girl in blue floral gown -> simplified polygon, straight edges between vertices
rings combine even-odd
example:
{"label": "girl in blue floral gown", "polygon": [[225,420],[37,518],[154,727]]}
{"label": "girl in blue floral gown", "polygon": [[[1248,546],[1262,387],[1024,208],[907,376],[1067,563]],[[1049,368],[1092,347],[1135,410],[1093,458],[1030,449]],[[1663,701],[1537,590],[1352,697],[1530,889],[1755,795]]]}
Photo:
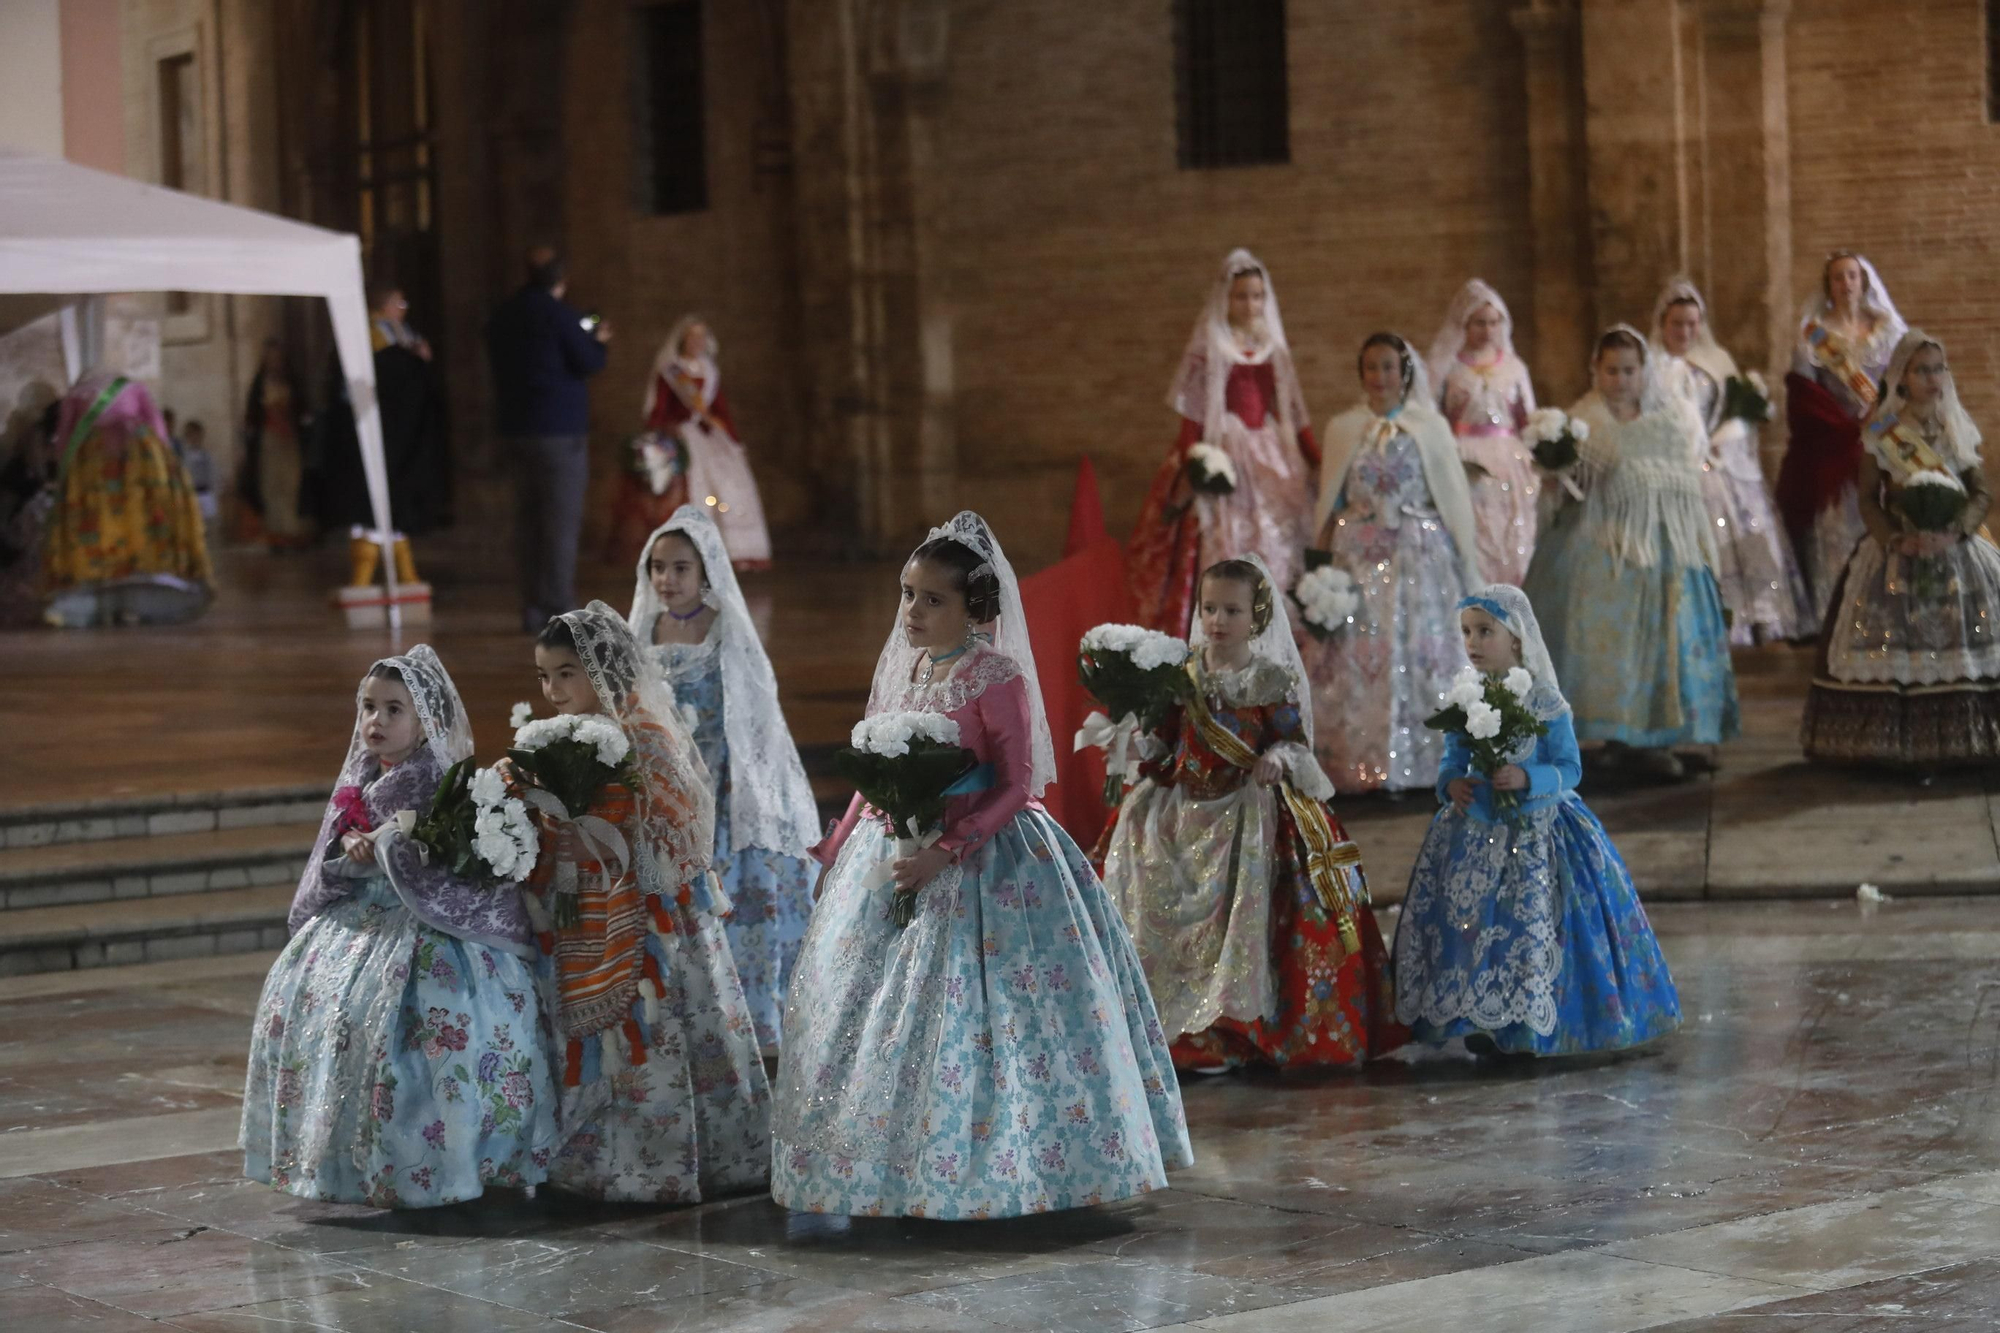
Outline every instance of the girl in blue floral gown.
{"label": "girl in blue floral gown", "polygon": [[[941,839],[901,861],[885,824],[858,801],[814,855],[828,866],[788,996],[773,1128],[772,1194],[782,1206],[801,1211],[962,1219],[1011,1216],[1118,1200],[1165,1186],[1165,1171],[1192,1162],[1173,1066],[1134,946],[1086,857],[1035,800],[1053,774],[1053,753],[1014,575],[983,520],[964,512],[920,546],[903,570],[899,622],[879,659],[868,714],[928,711],[952,717],[979,764],[947,807]],[[915,893],[915,921],[899,929],[890,910],[895,893]],[[997,643],[976,632],[997,626]]]}
{"label": "girl in blue floral gown", "polygon": [[[1518,743],[1508,763],[1490,775],[1473,772],[1463,736],[1450,733],[1437,791],[1445,807],[1435,816],[1413,869],[1394,944],[1396,1016],[1419,1041],[1438,1044],[1461,1037],[1473,1051],[1562,1056],[1634,1046],[1673,1031],[1681,1021],[1676,990],[1624,862],[1603,827],[1574,791],[1582,770],[1573,722],[1528,598],[1520,589],[1495,583],[1462,600],[1459,609],[1468,658],[1481,672],[1500,676],[1519,666],[1532,678],[1524,701],[1548,732]],[[1513,805],[1500,811],[1495,792],[1509,793]]]}
{"label": "girl in blue floral gown", "polygon": [[1544,525],[1523,588],[1545,618],[1553,667],[1570,686],[1577,739],[1605,742],[1614,756],[1629,749],[1634,766],[1655,777],[1676,778],[1684,772],[1673,746],[1718,744],[1740,733],[1738,701],[1700,469],[1707,439],[1690,406],[1656,375],[1646,340],[1628,325],[1616,325],[1600,336],[1592,361],[1595,388],[1569,410],[1590,427],[1575,466],[1543,490],[1560,507]]}
{"label": "girl in blue floral gown", "polygon": [[777,684],[715,522],[702,509],[686,504],[651,535],[641,553],[629,623],[639,642],[651,646],[687,719],[716,791],[714,868],[732,908],[724,926],[761,1047],[769,1055],[778,1049],[786,983],[810,914],[814,869],[807,852],[818,838],[816,803],[778,699]]}
{"label": "girl in blue floral gown", "polygon": [[453,682],[432,649],[419,645],[407,655],[378,661],[360,683],[353,740],[289,915],[293,937],[272,968],[259,1001],[248,1063],[241,1133],[246,1175],[302,1197],[392,1207],[429,1207],[478,1197],[489,1184],[528,1188],[543,1180],[556,1140],[556,1105],[531,960],[528,922],[518,887],[474,884],[428,864],[395,824],[401,811],[425,812],[448,766],[472,755],[471,732]]}

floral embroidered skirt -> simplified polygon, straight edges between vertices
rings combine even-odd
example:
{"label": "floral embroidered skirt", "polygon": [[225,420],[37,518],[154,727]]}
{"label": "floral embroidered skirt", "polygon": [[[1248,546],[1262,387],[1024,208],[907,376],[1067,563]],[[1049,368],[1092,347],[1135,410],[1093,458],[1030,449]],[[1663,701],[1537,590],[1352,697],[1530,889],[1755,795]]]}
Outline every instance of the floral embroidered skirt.
{"label": "floral embroidered skirt", "polygon": [[[1337,925],[1322,912],[1297,868],[1292,821],[1271,790],[1246,784],[1220,797],[1195,797],[1180,787],[1146,781],[1129,792],[1106,843],[1105,885],[1130,927],[1179,1069],[1215,1069],[1243,1063],[1349,1065],[1388,1052],[1407,1039],[1392,1021],[1387,952],[1371,912],[1360,916],[1361,952],[1349,955],[1340,943]],[[1336,840],[1347,835],[1328,812]]]}
{"label": "floral embroidered skirt", "polygon": [[1802,722],[1801,739],[1807,757],[1818,761],[1926,769],[2000,763],[2000,548],[1976,535],[1925,561],[1889,555],[1872,537],[1858,545],[1834,596]]}
{"label": "floral embroidered skirt", "polygon": [[[616,1202],[692,1203],[763,1187],[769,1176],[770,1091],[750,1016],[721,923],[689,906],[648,894],[645,948],[660,979],[660,997],[633,1001],[630,1023],[559,1043],[563,1143],[549,1166],[549,1184],[565,1191]],[[545,954],[537,970],[552,984],[552,968]]]}
{"label": "floral embroidered skirt", "polygon": [[889,916],[891,888],[866,881],[896,847],[878,822],[859,824],[837,859],[807,933],[786,1007],[784,1051],[774,1116],[771,1192],[778,1203],[797,1211],[961,1219],[1012,1216],[1112,1201],[1165,1187],[1165,1170],[1192,1162],[1176,1078],[1136,953],[1118,915],[1080,850],[1044,812],[1030,808],[920,891],[914,923],[900,930]]}
{"label": "floral embroidered skirt", "polygon": [[1812,632],[1818,622],[1810,621],[1809,596],[1784,527],[1776,512],[1755,453],[1755,437],[1734,420],[1714,434],[1711,457],[1704,464],[1701,482],[1702,494],[1716,540],[1719,563],[1715,572],[1723,600],[1731,615],[1730,635],[1733,645],[1750,646],[1759,640],[1790,640]]}
{"label": "floral embroidered skirt", "polygon": [[1552,807],[1526,813],[1513,822],[1488,823],[1447,807],[1435,817],[1414,867],[1395,942],[1396,1014],[1419,1041],[1435,1044],[1482,1032],[1506,1052],[1564,1055],[1631,1047],[1674,1031],[1681,1021],[1676,989],[1622,858],[1597,818],[1571,793]]}
{"label": "floral embroidered skirt", "polygon": [[1539,480],[1528,447],[1513,434],[1461,435],[1457,440],[1463,462],[1484,472],[1470,483],[1480,569],[1489,581],[1520,584],[1537,546]]}
{"label": "floral embroidered skirt", "polygon": [[542,1181],[556,1137],[556,1110],[534,978],[526,961],[508,952],[466,942],[423,925],[405,908],[385,877],[357,880],[354,892],[311,920],[287,945],[266,979],[252,1035],[241,1130],[246,1175],[303,1198],[407,1208],[443,1205],[478,1197],[489,1183],[518,1188]]}

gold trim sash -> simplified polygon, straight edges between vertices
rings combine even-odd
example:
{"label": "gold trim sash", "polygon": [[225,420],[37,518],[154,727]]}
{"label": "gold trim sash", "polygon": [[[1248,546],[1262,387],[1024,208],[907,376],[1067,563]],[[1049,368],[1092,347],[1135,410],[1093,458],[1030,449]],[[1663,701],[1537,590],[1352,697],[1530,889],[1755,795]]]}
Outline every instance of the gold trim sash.
{"label": "gold trim sash", "polygon": [[1808,322],[1802,331],[1815,361],[1838,377],[1862,404],[1864,414],[1872,410],[1878,400],[1875,382],[1856,357],[1852,343],[1815,319]]}
{"label": "gold trim sash", "polygon": [[[1357,918],[1369,901],[1364,869],[1357,844],[1336,836],[1324,805],[1302,794],[1287,777],[1277,784],[1279,795],[1291,814],[1299,836],[1301,868],[1321,909],[1335,922],[1343,948],[1351,955],[1361,952]],[[1247,772],[1254,769],[1260,757],[1242,739],[1221,724],[1207,706],[1195,660],[1191,656],[1186,671],[1195,684],[1184,710],[1205,744],[1225,761]]]}

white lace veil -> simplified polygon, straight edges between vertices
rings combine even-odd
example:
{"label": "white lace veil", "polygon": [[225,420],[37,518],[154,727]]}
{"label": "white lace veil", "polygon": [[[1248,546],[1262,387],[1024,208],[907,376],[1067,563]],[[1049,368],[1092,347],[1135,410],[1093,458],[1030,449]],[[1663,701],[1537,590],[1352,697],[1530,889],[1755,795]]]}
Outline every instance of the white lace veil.
{"label": "white lace veil", "polygon": [[649,857],[635,856],[646,888],[672,896],[679,886],[700,878],[713,857],[714,795],[706,768],[675,705],[673,694],[654,658],[641,647],[624,618],[601,600],[557,617],[568,627],[603,712],[625,730],[634,750],[636,794],[658,878],[647,884]]}
{"label": "white lace veil", "polygon": [[1696,284],[1687,276],[1677,276],[1664,287],[1654,307],[1649,345],[1658,356],[1668,356],[1664,333],[1665,320],[1672,305],[1692,303],[1700,313],[1700,325],[1688,355],[1699,362],[1704,357],[1717,360],[1728,359],[1728,354],[1715,339],[1705,299]]}
{"label": "white lace veil", "polygon": [[1820,282],[1805,300],[1798,323],[1802,333],[1806,324],[1820,318],[1831,310],[1831,303],[1826,291],[1827,275],[1834,263],[1841,259],[1852,258],[1860,265],[1865,279],[1860,305],[1863,309],[1887,321],[1899,331],[1907,328],[1906,322],[1900,314],[1874,265],[1864,256],[1854,252],[1836,251],[1824,260]]}
{"label": "white lace veil", "polygon": [[1611,443],[1605,431],[1613,422],[1608,404],[1595,386],[1597,352],[1605,337],[1614,332],[1624,332],[1637,342],[1642,368],[1639,408],[1640,415],[1669,410],[1691,435],[1691,451],[1697,459],[1706,442],[1706,431],[1695,416],[1693,407],[1674,391],[1673,382],[1660,371],[1666,359],[1636,328],[1624,322],[1608,326],[1592,343],[1585,371],[1592,385],[1570,411],[1590,423],[1592,435],[1579,445],[1579,453],[1586,461],[1600,464],[1608,460]]}
{"label": "white lace veil", "polygon": [[[1054,750],[1017,578],[998,541],[983,517],[970,510],[960,512],[948,524],[931,529],[925,543],[944,538],[969,550],[993,569],[1000,591],[1000,613],[989,627],[995,652],[1011,661],[1024,679],[1032,733],[1030,797],[1038,797],[1055,778]],[[890,633],[876,665],[867,708],[867,715],[904,710],[912,698],[911,678],[922,650],[910,645],[903,629],[900,599]],[[953,711],[973,699],[988,682],[955,670],[949,679],[969,679],[972,687],[965,691],[947,690],[947,711]]]}
{"label": "white lace veil", "polygon": [[371,761],[362,737],[361,698],[370,677],[386,667],[396,669],[411,696],[426,740],[439,761],[439,771],[473,755],[474,743],[469,721],[454,683],[432,647],[419,643],[407,653],[378,660],[358,684],[356,694],[356,721],[338,785],[360,785]]}
{"label": "white lace veil", "polygon": [[1561,689],[1535,613],[1526,594],[1514,585],[1496,583],[1487,585],[1460,599],[1457,610],[1477,608],[1492,616],[1521,642],[1521,665],[1533,676],[1534,684],[1525,702],[1534,716],[1545,722],[1567,712],[1569,707]]}
{"label": "white lace veil", "polygon": [[1500,326],[1495,335],[1495,345],[1505,357],[1515,355],[1512,336],[1513,326],[1509,308],[1496,289],[1482,279],[1475,278],[1468,281],[1453,298],[1439,331],[1432,343],[1426,359],[1432,390],[1442,394],[1445,382],[1465,345],[1467,321],[1481,306],[1492,305],[1500,315]]}
{"label": "white lace veil", "polygon": [[716,644],[723,686],[723,730],[728,752],[732,844],[797,855],[818,839],[816,804],[797,749],[782,713],[774,670],[757,633],[718,528],[703,508],[685,504],[648,538],[640,553],[629,627],[642,648],[650,647],[655,623],[664,608],[648,576],[647,562],[654,545],[664,534],[679,533],[694,546],[702,562],[708,590],[704,600],[717,611],[710,637]]}
{"label": "white lace veil", "polygon": [[650,418],[656,404],[661,380],[667,377],[670,369],[681,360],[681,344],[688,329],[699,322],[707,333],[704,348],[694,363],[686,363],[691,371],[703,380],[703,405],[712,404],[719,388],[720,374],[718,361],[719,344],[710,325],[697,314],[691,312],[682,316],[675,322],[656,355],[652,374],[649,378],[642,405],[643,417]]}
{"label": "white lace veil", "polygon": [[1909,329],[1899,340],[1883,378],[1884,393],[1863,426],[1863,438],[1879,461],[1899,475],[1903,466],[1887,456],[1879,440],[1903,409],[1898,387],[1912,359],[1926,346],[1933,346],[1946,356],[1946,368],[1935,416],[1945,435],[1944,459],[1958,472],[1980,466],[1981,432],[1962,406],[1943,342],[1919,329]]}
{"label": "white lace veil", "polygon": [[[1226,409],[1226,385],[1230,370],[1238,364],[1255,365],[1269,361],[1273,370],[1281,435],[1288,444],[1310,421],[1282,321],[1277,295],[1267,266],[1247,249],[1237,248],[1226,257],[1194,327],[1167,398],[1168,405],[1182,417],[1202,423],[1204,442],[1216,442]],[[1229,292],[1236,277],[1253,272],[1262,278],[1266,289],[1262,336],[1255,350],[1242,350],[1228,319]]]}

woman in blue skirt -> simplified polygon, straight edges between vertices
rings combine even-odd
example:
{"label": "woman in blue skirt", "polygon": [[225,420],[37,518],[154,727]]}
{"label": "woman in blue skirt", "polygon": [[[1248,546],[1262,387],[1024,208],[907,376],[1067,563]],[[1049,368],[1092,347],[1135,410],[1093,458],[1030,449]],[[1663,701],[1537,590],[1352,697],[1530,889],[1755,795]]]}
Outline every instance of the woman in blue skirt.
{"label": "woman in blue skirt", "polygon": [[[1582,769],[1574,726],[1529,599],[1519,588],[1494,583],[1458,604],[1468,657],[1477,671],[1502,678],[1517,668],[1527,673],[1525,702],[1547,733],[1518,743],[1508,761],[1490,774],[1474,772],[1463,735],[1449,733],[1437,791],[1445,806],[1434,819],[1412,872],[1394,946],[1396,1017],[1420,1041],[1438,1045],[1459,1037],[1476,1053],[1566,1055],[1631,1047],[1673,1031],[1681,1021],[1676,990],[1624,862],[1603,827],[1574,791]],[[1495,794],[1510,796],[1504,812]]]}

